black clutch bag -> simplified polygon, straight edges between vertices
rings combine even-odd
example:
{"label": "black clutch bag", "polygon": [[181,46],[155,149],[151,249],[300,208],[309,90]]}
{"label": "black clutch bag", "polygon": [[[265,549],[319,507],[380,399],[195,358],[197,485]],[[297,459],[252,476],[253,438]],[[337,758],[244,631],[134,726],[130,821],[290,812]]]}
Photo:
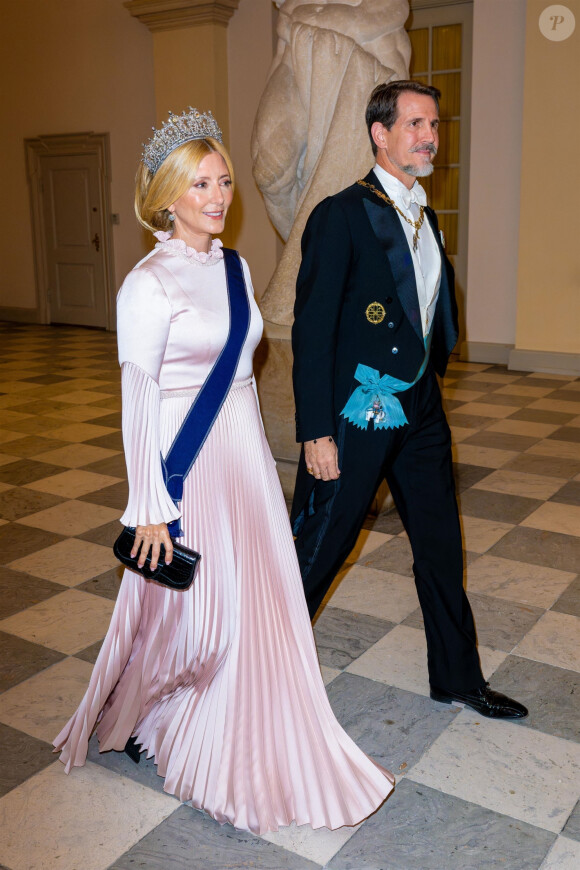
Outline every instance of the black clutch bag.
{"label": "black clutch bag", "polygon": [[136,556],[132,559],[131,554],[135,541],[135,528],[125,527],[113,545],[114,554],[120,562],[133,571],[175,590],[184,590],[189,588],[194,580],[198,564],[201,558],[200,554],[174,541],[173,546],[173,559],[169,565],[164,564],[165,546],[161,545],[159,563],[155,571],[151,571],[151,558],[149,553],[142,568],[138,566],[138,560],[140,548]]}

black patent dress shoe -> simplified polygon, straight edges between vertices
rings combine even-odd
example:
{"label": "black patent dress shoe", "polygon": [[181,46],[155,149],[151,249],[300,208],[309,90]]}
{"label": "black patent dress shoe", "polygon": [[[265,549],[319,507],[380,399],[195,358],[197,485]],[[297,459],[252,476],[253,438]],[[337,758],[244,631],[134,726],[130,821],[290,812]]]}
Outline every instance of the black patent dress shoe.
{"label": "black patent dress shoe", "polygon": [[130,737],[127,742],[125,746],[124,751],[133,762],[137,764],[140,762],[140,751],[137,746],[135,737]]}
{"label": "black patent dress shoe", "polygon": [[431,699],[448,704],[455,702],[463,704],[469,707],[484,716],[490,718],[507,719],[505,718],[522,719],[528,716],[528,711],[525,706],[509,697],[490,688],[487,682],[482,687],[466,692],[447,691],[431,685],[430,690]]}

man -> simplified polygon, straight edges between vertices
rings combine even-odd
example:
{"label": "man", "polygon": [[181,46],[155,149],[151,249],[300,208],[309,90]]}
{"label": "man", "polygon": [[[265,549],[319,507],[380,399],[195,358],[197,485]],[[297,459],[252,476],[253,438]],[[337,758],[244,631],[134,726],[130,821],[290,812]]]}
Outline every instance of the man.
{"label": "man", "polygon": [[314,616],[343,561],[353,547],[379,483],[386,478],[412,546],[416,587],[425,622],[431,698],[446,703],[459,701],[492,718],[524,718],[528,713],[523,705],[491,689],[482,677],[472,613],[463,588],[462,540],[452,470],[451,439],[436,378],[443,375],[458,334],[453,271],[442,246],[435,213],[427,207],[425,193],[416,179],[430,174],[438,145],[438,89],[411,81],[397,81],[374,88],[365,115],[376,164],[365,179],[323,201],[312,211],[302,239],[302,262],[298,277],[293,337],[297,440],[303,442],[292,512],[297,551],[310,612]]}

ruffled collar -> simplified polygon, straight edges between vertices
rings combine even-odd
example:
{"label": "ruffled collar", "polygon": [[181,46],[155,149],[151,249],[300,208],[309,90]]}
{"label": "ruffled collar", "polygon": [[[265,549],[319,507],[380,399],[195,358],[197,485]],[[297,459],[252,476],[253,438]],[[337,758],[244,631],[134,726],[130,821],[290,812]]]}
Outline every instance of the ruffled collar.
{"label": "ruffled collar", "polygon": [[209,253],[204,252],[200,252],[193,248],[188,246],[184,240],[172,238],[172,233],[165,231],[158,231],[153,234],[158,241],[155,247],[163,249],[179,255],[191,262],[201,265],[213,265],[223,259],[222,242],[218,239],[213,239]]}

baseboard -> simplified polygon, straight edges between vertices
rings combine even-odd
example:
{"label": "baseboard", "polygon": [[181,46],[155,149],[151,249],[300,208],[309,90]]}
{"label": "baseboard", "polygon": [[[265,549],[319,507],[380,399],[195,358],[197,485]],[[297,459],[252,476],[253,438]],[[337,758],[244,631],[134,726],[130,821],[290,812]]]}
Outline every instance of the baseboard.
{"label": "baseboard", "polygon": [[501,365],[505,365],[511,370],[520,371],[541,372],[575,376],[580,375],[580,354],[543,351],[521,350],[516,348],[512,345],[498,343],[465,341],[461,343],[459,358],[464,361]]}
{"label": "baseboard", "polygon": [[39,309],[35,308],[23,308],[0,306],[0,321],[36,324],[41,324],[42,321]]}
{"label": "baseboard", "polygon": [[509,354],[508,368],[513,370],[541,372],[575,376],[580,376],[580,354],[514,349]]}
{"label": "baseboard", "polygon": [[464,361],[481,363],[485,363],[508,366],[510,354],[513,349],[513,345],[489,342],[483,342],[463,341],[460,347],[460,359]]}

